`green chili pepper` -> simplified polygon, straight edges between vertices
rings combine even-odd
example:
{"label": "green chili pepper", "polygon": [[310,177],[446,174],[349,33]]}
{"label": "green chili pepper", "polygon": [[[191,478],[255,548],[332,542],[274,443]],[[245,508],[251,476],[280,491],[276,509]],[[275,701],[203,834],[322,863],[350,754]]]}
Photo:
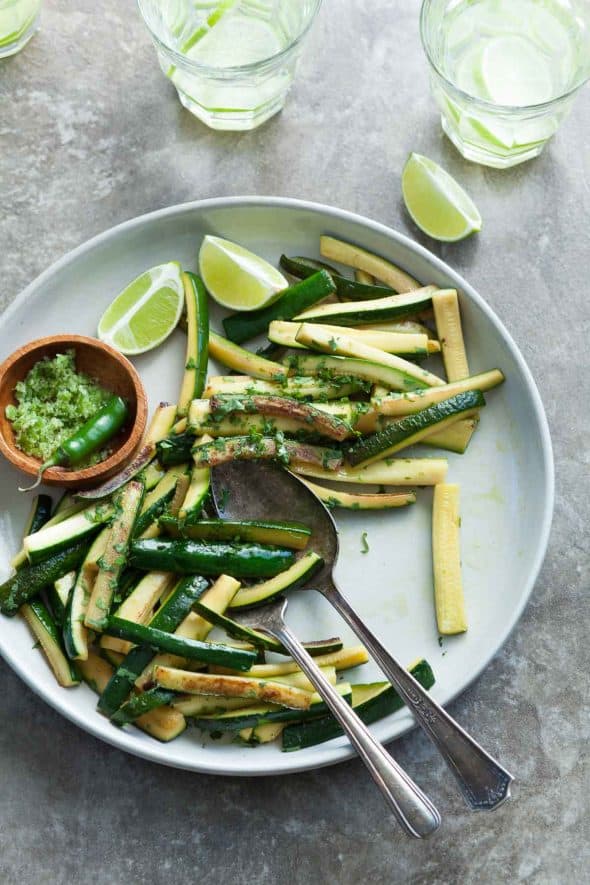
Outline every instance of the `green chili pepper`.
{"label": "green chili pepper", "polygon": [[113,395],[102,408],[71,436],[58,446],[52,456],[40,466],[35,484],[27,488],[20,488],[19,491],[29,491],[35,488],[41,483],[43,474],[46,469],[56,466],[75,466],[99,449],[115,435],[124,423],[128,415],[128,407],[126,401],[118,395]]}

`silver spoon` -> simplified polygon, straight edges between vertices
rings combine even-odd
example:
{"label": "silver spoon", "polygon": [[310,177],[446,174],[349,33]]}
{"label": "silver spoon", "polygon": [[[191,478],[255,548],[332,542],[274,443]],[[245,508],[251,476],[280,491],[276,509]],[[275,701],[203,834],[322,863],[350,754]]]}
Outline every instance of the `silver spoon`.
{"label": "silver spoon", "polygon": [[418,723],[433,741],[455,776],[467,804],[474,810],[493,810],[509,797],[513,776],[489,755],[427,692],[389,652],[367,627],[337,588],[332,575],[339,552],[338,533],[332,516],[320,500],[296,477],[277,465],[269,462],[229,462],[214,468],[212,472],[212,489],[215,505],[220,516],[232,519],[260,519],[301,521],[313,529],[309,545],[324,559],[324,567],[313,579],[313,588],[322,594],[339,612],[362,642],[413,713]]}
{"label": "silver spoon", "polygon": [[285,623],[284,616],[287,606],[287,599],[280,598],[252,611],[241,613],[235,619],[241,623],[272,636],[281,642],[308,677],[342,727],[379,788],[397,820],[407,834],[416,838],[424,838],[438,829],[441,819],[437,809],[421,790],[375,738],[352,708],[337,692],[327,679],[313,659]]}

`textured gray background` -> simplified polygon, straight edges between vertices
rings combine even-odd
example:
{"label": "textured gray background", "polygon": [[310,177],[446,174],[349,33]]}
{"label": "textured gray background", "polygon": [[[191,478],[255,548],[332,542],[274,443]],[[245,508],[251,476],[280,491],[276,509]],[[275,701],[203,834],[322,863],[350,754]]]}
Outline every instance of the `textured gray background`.
{"label": "textured gray background", "polygon": [[[444,767],[420,733],[397,742],[396,755],[429,791],[445,815],[442,829],[428,844],[409,842],[396,831],[359,762],[283,779],[244,780],[201,777],[159,767],[107,747],[63,720],[34,695],[1,662],[0,793],[0,882],[5,883],[221,883],[413,883],[582,882],[589,866],[588,777],[588,547],[589,325],[590,95],[582,93],[572,116],[540,159],[505,173],[466,164],[442,135],[428,91],[417,29],[418,0],[327,0],[314,29],[285,112],[253,134],[213,134],[182,109],[162,75],[134,3],[115,0],[46,1],[42,30],[20,56],[0,62],[0,296],[5,306],[27,282],[66,251],[112,225],[146,211],[192,199],[231,194],[272,194],[306,198],[358,211],[410,234],[466,275],[507,323],[537,379],[551,424],[556,456],[558,495],[550,549],[533,598],[511,639],[479,680],[454,704],[451,711],[518,775],[514,801],[489,817],[467,814]],[[421,151],[444,164],[472,192],[486,224],[480,236],[448,248],[432,243],[413,227],[400,202],[399,173],[409,150]]]}

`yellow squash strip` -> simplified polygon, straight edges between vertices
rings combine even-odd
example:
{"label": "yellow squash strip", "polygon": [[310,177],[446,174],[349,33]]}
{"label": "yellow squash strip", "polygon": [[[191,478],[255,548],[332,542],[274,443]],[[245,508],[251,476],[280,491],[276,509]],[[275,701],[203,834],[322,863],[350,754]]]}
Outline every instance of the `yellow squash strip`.
{"label": "yellow squash strip", "polygon": [[[146,624],[150,618],[157,603],[164,597],[174,584],[176,578],[172,573],[160,571],[154,571],[146,574],[123,602],[116,612],[117,617],[140,624]],[[133,644],[128,641],[109,636],[103,635],[100,641],[100,646],[125,655],[131,650]]]}
{"label": "yellow squash strip", "polygon": [[[403,354],[419,356],[425,356],[430,352],[429,341],[426,335],[368,329],[364,330],[359,330],[327,324],[313,324],[316,332],[329,334],[329,340],[345,335],[346,337],[390,354]],[[273,340],[281,339],[279,343],[289,347],[300,347],[301,343],[297,336],[301,326],[301,322],[273,321],[269,328],[269,337]],[[330,352],[335,352],[330,347]]]}
{"label": "yellow squash strip", "polygon": [[440,290],[433,294],[432,300],[436,323],[438,338],[441,344],[443,360],[447,377],[449,382],[459,381],[469,377],[470,373],[465,350],[457,292],[453,289]]}
{"label": "yellow squash strip", "polygon": [[441,483],[435,487],[433,502],[432,537],[434,584],[436,614],[439,633],[443,635],[450,635],[467,631],[467,625],[461,571],[460,548],[460,522],[459,507],[460,487],[456,484]]}
{"label": "yellow squash strip", "polygon": [[[433,296],[433,306],[438,336],[441,343],[443,361],[448,382],[457,382],[469,377],[469,367],[464,343],[458,297],[455,289],[437,291]],[[462,438],[459,442],[448,442],[444,430],[442,440],[445,446],[459,446],[462,453],[466,449],[477,426],[478,420],[461,419],[460,426],[455,428],[455,434],[461,432]],[[437,438],[435,434],[435,443]]]}
{"label": "yellow squash strip", "polygon": [[363,271],[392,287],[396,292],[401,293],[411,291],[420,287],[419,282],[392,263],[359,247],[328,236],[320,236],[320,253],[323,257]]}
{"label": "yellow squash strip", "polygon": [[284,381],[288,372],[284,366],[254,354],[226,339],[210,330],[209,339],[209,355],[231,369],[265,380]]}
{"label": "yellow squash strip", "polygon": [[338,470],[332,471],[319,467],[301,464],[293,465],[291,469],[296,473],[304,476],[328,481],[391,486],[429,486],[444,482],[448,468],[448,460],[439,458],[393,459],[387,458],[363,468],[342,468]]}
{"label": "yellow squash strip", "polygon": [[129,542],[135,519],[141,505],[143,494],[143,483],[131,481],[121,489],[116,506],[116,512],[111,527],[104,554],[100,559],[98,572],[86,611],[84,622],[86,627],[101,632],[106,624],[110,607],[117,585],[118,577],[125,564],[125,551]]}
{"label": "yellow squash strip", "polygon": [[298,341],[306,346],[316,348],[333,355],[348,356],[366,360],[402,372],[408,379],[414,379],[421,387],[445,385],[443,379],[412,363],[393,354],[385,352],[360,340],[354,339],[344,332],[338,332],[322,331],[326,328],[314,323],[302,323],[296,337]]}
{"label": "yellow squash strip", "polygon": [[179,692],[244,698],[248,700],[256,700],[279,705],[294,709],[309,709],[312,693],[276,682],[259,680],[229,675],[196,673],[167,667],[155,666],[153,670],[153,677],[156,683],[162,687]]}
{"label": "yellow squash strip", "polygon": [[501,384],[504,380],[504,375],[500,370],[495,369],[438,387],[423,390],[400,393],[388,392],[388,395],[374,402],[373,406],[379,414],[394,417],[401,417],[421,411],[429,406],[442,401],[457,394],[470,390],[480,390],[484,392]]}
{"label": "yellow squash strip", "polygon": [[406,506],[416,502],[416,492],[404,492],[365,494],[347,492],[322,486],[300,477],[307,487],[324,503],[329,507],[337,507],[354,510],[374,510],[389,509]]}
{"label": "yellow squash strip", "polygon": [[[319,667],[335,667],[336,671],[345,670],[366,663],[369,659],[368,653],[362,644],[317,656],[313,659]],[[301,672],[298,663],[292,660],[275,663],[253,665],[245,675],[249,677],[265,679]],[[210,672],[231,674],[237,672],[214,666],[209,666]]]}

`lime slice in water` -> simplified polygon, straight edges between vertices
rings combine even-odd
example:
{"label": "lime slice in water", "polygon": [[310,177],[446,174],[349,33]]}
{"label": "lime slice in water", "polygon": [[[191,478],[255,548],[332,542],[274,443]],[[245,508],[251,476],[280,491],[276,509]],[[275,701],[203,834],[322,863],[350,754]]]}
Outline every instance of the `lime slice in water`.
{"label": "lime slice in water", "polygon": [[490,40],[486,45],[481,58],[481,78],[490,101],[496,104],[520,107],[537,104],[551,99],[554,91],[546,56],[526,38],[518,35],[509,35]]}
{"label": "lime slice in water", "polygon": [[182,270],[179,263],[174,261],[151,268],[132,281],[115,299],[101,317],[98,327],[98,338],[128,355],[139,354],[155,348],[169,336],[178,323],[184,303],[184,292],[181,277]]}
{"label": "lime slice in water", "polygon": [[452,242],[460,240],[481,229],[482,221],[479,212],[471,199],[453,178],[431,159],[412,152],[407,161],[402,174],[402,189],[405,205],[413,220],[421,230],[433,238],[443,241]]}
{"label": "lime slice in water", "polygon": [[281,291],[288,286],[287,281],[279,271],[266,261],[243,247],[230,241],[212,236],[205,236],[199,254],[199,270],[204,283],[214,300],[224,307],[244,311],[251,311],[264,307],[277,299]]}

